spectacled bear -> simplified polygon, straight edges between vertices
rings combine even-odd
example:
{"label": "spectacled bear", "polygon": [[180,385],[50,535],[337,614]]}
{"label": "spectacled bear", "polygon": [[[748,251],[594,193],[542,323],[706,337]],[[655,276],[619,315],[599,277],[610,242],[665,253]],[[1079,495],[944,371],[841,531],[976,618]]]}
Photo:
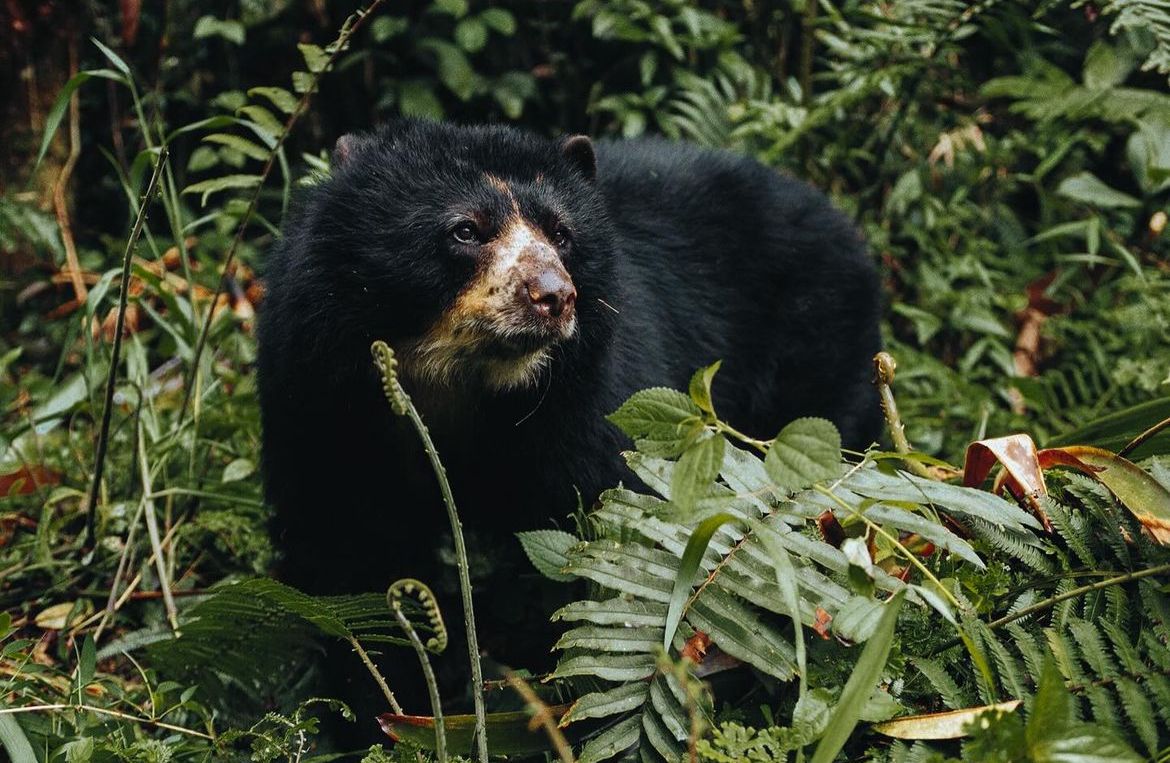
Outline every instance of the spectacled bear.
{"label": "spectacled bear", "polygon": [[[592,142],[581,135],[555,141],[503,126],[461,126],[406,120],[338,141],[331,175],[304,193],[266,267],[266,295],[259,318],[259,378],[263,433],[263,471],[287,582],[313,593],[382,591],[398,577],[421,577],[443,597],[455,580],[443,536],[448,524],[435,479],[410,423],[391,414],[371,361],[370,342],[382,338],[395,349],[403,383],[423,415],[442,458],[473,550],[472,569],[481,571],[475,590],[486,650],[515,664],[529,665],[532,649],[513,628],[525,610],[539,609],[522,587],[530,570],[517,553],[516,531],[548,526],[622,481],[637,484],[619,455],[630,443],[604,418],[635,391],[656,385],[683,389],[695,369],[722,359],[714,397],[719,414],[740,430],[765,439],[797,416],[822,416],[836,423],[847,445],[863,447],[879,434],[879,406],[870,382],[871,358],[879,348],[879,290],[875,269],[855,228],[821,193],[741,155],[655,139]],[[461,620],[457,596],[445,613],[456,625]]]}

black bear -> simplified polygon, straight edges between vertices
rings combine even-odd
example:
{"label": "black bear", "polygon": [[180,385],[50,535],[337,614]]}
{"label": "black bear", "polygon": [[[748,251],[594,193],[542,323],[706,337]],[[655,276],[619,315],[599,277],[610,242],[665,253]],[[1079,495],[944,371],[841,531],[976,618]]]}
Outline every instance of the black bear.
{"label": "black bear", "polygon": [[[265,269],[266,293],[259,320],[259,371],[266,494],[274,509],[285,580],[313,593],[379,591],[399,577],[420,577],[443,593],[454,579],[437,559],[447,524],[434,477],[409,422],[391,415],[368,349],[383,338],[396,350],[404,386],[420,409],[446,467],[464,525],[472,536],[473,565],[497,570],[477,580],[476,597],[503,627],[483,626],[488,651],[524,665],[509,617],[537,607],[517,586],[529,570],[517,563],[515,531],[550,526],[619,481],[636,482],[619,455],[629,443],[604,417],[635,391],[652,386],[683,388],[694,369],[722,359],[714,394],[721,416],[752,436],[770,437],[796,416],[823,416],[837,423],[847,446],[863,447],[879,434],[880,412],[870,381],[872,356],[880,347],[877,273],[854,226],[815,189],[736,154],[657,139],[593,143],[582,135],[554,141],[498,125],[466,127],[407,120],[338,141],[331,176],[305,191]],[[458,605],[446,609],[449,620],[460,621]]]}

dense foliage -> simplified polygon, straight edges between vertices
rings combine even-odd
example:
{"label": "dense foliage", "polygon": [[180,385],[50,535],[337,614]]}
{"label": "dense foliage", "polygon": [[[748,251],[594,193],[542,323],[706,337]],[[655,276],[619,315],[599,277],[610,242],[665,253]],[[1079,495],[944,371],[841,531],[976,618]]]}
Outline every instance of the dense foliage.
{"label": "dense foliage", "polygon": [[[259,446],[252,326],[265,256],[296,186],[326,171],[334,137],[395,115],[515,122],[544,133],[658,134],[746,152],[825,189],[858,220],[882,266],[889,302],[884,335],[899,365],[892,449],[846,454],[828,423],[801,419],[764,442],[736,433],[710,404],[718,367],[699,370],[688,391],[642,391],[610,417],[637,445],[626,458],[654,495],[613,487],[598,506],[521,536],[536,573],[577,587],[585,598],[548,615],[567,625],[553,676],[525,676],[487,697],[489,750],[593,761],[634,749],[643,760],[1166,760],[1170,755],[1170,429],[1126,443],[1170,415],[1170,272],[1165,230],[1170,196],[1170,14],[1159,0],[1081,2],[582,0],[578,2],[376,1],[362,14],[343,2],[170,2],[162,6],[89,4],[69,13],[51,3],[9,2],[0,59],[27,73],[28,101],[10,88],[5,113],[29,114],[0,128],[5,171],[0,187],[0,744],[12,760],[306,759],[330,747],[320,722],[346,714],[333,699],[312,697],[314,640],[348,642],[356,656],[392,648],[424,664],[462,614],[435,611],[424,586],[403,583],[391,593],[319,601],[265,578],[273,559],[255,461]],[[473,717],[414,727],[388,715],[383,725],[406,741],[366,753],[369,761],[425,759],[441,737],[452,753],[472,755]],[[995,454],[1018,501],[979,488]],[[380,363],[397,413],[412,413],[387,356]],[[965,451],[971,488],[956,485]]]}

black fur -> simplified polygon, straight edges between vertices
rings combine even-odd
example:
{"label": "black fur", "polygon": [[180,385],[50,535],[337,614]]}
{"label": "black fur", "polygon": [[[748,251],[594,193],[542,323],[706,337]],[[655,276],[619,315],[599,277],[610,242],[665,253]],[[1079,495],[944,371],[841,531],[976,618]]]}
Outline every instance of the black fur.
{"label": "black fur", "polygon": [[[538,222],[559,214],[574,236],[565,264],[577,288],[578,333],[555,350],[554,360],[531,387],[507,393],[486,393],[471,379],[451,388],[406,386],[420,407],[446,465],[464,524],[477,539],[477,550],[512,572],[480,578],[475,594],[503,632],[484,626],[488,648],[524,666],[530,654],[509,654],[508,607],[539,607],[517,595],[516,532],[564,520],[582,498],[588,508],[601,490],[632,479],[618,453],[630,444],[604,417],[635,391],[650,386],[684,387],[695,368],[723,359],[715,385],[716,408],[732,425],[758,437],[772,437],[790,419],[811,414],[836,422],[848,446],[863,447],[879,434],[879,409],[870,382],[870,358],[879,348],[879,293],[875,271],[856,230],[818,191],[735,154],[658,140],[602,142],[596,146],[596,178],[590,180],[579,142],[565,155],[562,144],[503,127],[464,127],[407,121],[346,141],[332,177],[305,193],[266,269],[267,296],[261,310],[259,372],[264,434],[263,462],[268,500],[275,506],[285,579],[314,593],[384,590],[397,577],[441,578],[433,554],[446,520],[432,473],[408,423],[391,415],[370,362],[369,343],[378,338],[394,344],[419,335],[439,317],[474,271],[474,263],[450,250],[446,226],[452,211],[471,204],[494,218],[508,213],[508,202],[483,178],[486,171],[510,184],[525,217]],[[459,609],[449,606],[446,616],[458,625]]]}

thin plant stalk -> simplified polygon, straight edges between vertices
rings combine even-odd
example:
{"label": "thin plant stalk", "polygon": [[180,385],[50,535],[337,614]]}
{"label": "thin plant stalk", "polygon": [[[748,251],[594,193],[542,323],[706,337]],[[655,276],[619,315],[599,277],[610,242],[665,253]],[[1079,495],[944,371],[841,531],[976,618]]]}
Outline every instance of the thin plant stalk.
{"label": "thin plant stalk", "polygon": [[147,531],[153,553],[161,591],[169,623],[173,631],[178,633],[177,609],[170,588],[170,577],[159,530],[154,501],[151,497],[153,491],[150,466],[146,454],[145,433],[140,430],[138,436],[138,449],[139,469],[143,491],[142,503]]}
{"label": "thin plant stalk", "polygon": [[103,409],[96,446],[94,471],[87,502],[87,520],[85,548],[93,549],[96,542],[96,506],[102,478],[112,416],[114,391],[119,364],[126,311],[128,306],[128,292],[131,265],[135,248],[144,226],[147,212],[157,190],[160,178],[168,157],[167,147],[159,147],[156,163],[145,194],[142,199],[123,257],[118,308],[116,317],[109,369],[106,382]]}
{"label": "thin plant stalk", "polygon": [[401,607],[392,602],[391,608],[397,621],[406,634],[419,660],[420,665],[428,691],[434,723],[436,754],[439,763],[446,763],[448,759],[447,755],[445,725],[436,677],[430,664],[426,649],[409,620],[402,611]]}
{"label": "thin plant stalk", "polygon": [[[874,382],[880,397],[881,405],[894,446],[899,454],[908,455],[914,451],[905,434],[905,426],[901,419],[891,387],[894,379],[896,366],[895,360],[889,353],[879,352],[874,358]],[[920,477],[934,479],[927,468],[919,461],[909,458],[901,459],[911,472]]]}
{"label": "thin plant stalk", "polygon": [[516,673],[509,671],[506,675],[507,682],[522,698],[528,706],[533,715],[532,724],[538,723],[544,728],[547,735],[562,763],[576,763],[570,745],[555,721],[547,704],[543,702],[532,688]]}
{"label": "thin plant stalk", "polygon": [[355,636],[349,636],[348,640],[354,650],[376,682],[394,713],[401,715],[403,710],[389,686],[369,656]]}
{"label": "thin plant stalk", "polygon": [[486,719],[483,695],[483,678],[476,631],[468,557],[461,524],[446,472],[424,422],[397,377],[397,362],[390,347],[379,339],[371,345],[371,351],[383,381],[384,392],[394,412],[408,417],[419,435],[438,482],[454,539],[469,659],[472,673],[477,757],[480,763],[488,763]]}

